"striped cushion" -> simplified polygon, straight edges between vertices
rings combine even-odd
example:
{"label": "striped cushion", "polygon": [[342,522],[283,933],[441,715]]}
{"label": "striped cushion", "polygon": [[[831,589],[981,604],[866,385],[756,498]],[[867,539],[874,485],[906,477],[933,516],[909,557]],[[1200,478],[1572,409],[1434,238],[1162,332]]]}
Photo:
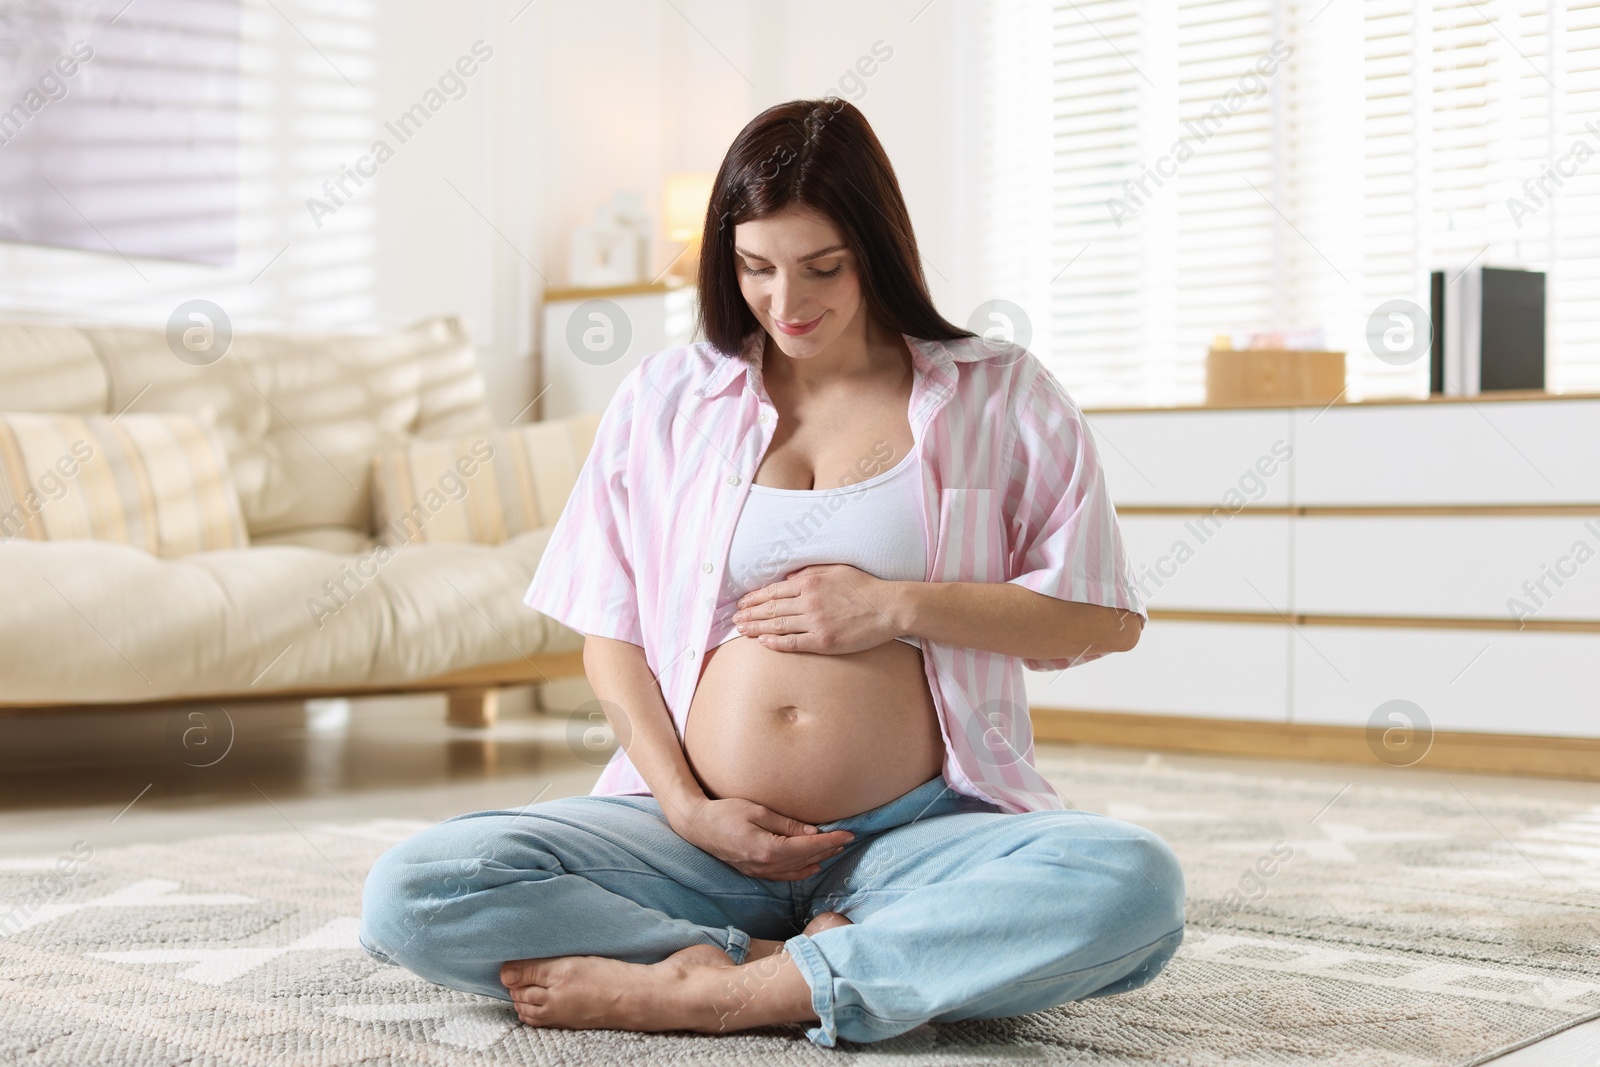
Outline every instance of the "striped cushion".
{"label": "striped cushion", "polygon": [[207,415],[187,413],[124,414],[116,417],[13,413],[0,415],[0,537],[39,540],[86,539],[126,543],[165,559],[210,550],[248,547],[248,537],[223,444]]}
{"label": "striped cushion", "polygon": [[554,525],[576,481],[597,429],[598,415],[588,414],[527,425],[503,432],[490,432],[443,440],[415,440],[403,448],[379,453],[373,460],[374,525],[378,539],[390,545],[427,542],[467,542],[497,544],[525,532]]}

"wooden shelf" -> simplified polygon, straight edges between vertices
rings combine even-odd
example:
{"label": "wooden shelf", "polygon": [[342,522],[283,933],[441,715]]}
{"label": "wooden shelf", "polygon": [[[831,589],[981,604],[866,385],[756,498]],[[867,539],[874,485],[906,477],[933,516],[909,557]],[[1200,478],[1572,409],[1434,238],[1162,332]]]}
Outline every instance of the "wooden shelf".
{"label": "wooden shelf", "polygon": [[565,301],[579,301],[620,296],[645,295],[692,289],[692,286],[683,284],[670,284],[664,281],[644,283],[606,287],[582,288],[547,288],[542,295],[542,301],[546,304]]}
{"label": "wooden shelf", "polygon": [[1486,393],[1475,396],[1379,397],[1356,401],[1338,400],[1331,404],[1319,402],[1291,403],[1276,401],[1222,405],[1197,404],[1156,406],[1122,406],[1083,408],[1085,414],[1209,412],[1232,410],[1280,410],[1300,408],[1351,408],[1400,405],[1469,404],[1560,400],[1600,400],[1600,393],[1590,392],[1555,393],[1535,390],[1507,390]]}
{"label": "wooden shelf", "polygon": [[1432,616],[1345,615],[1162,609],[1151,608],[1148,617],[1153,621],[1204,622],[1233,624],[1416,629],[1479,630],[1522,632],[1575,633],[1600,633],[1600,620],[1582,619],[1532,619]]}
{"label": "wooden shelf", "polygon": [[1208,516],[1220,512],[1230,516],[1380,517],[1583,517],[1600,515],[1600,503],[1591,504],[1421,505],[1346,505],[1248,506],[1235,510],[1217,504],[1211,507],[1192,505],[1159,506],[1147,505],[1120,506],[1116,509],[1119,516]]}
{"label": "wooden shelf", "polygon": [[[1031,711],[1035,740],[1185,752],[1378,765],[1364,727],[1202,718],[1181,716],[1036,708]],[[1595,781],[1600,779],[1600,739],[1438,731],[1424,756],[1411,766],[1416,769],[1526,775]]]}

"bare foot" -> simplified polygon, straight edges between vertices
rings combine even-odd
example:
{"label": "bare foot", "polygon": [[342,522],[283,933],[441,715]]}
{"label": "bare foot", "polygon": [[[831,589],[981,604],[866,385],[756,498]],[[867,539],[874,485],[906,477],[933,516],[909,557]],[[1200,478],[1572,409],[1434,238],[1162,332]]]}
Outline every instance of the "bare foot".
{"label": "bare foot", "polygon": [[648,965],[629,963],[596,956],[570,956],[510,961],[501,966],[500,976],[523,1023],[532,1026],[572,1029],[616,1029],[640,1031],[687,1030],[716,1031],[721,1023],[711,1006],[713,998],[705,994],[707,980],[715,981],[717,971],[735,966],[730,956],[713,945],[692,945],[657,963]]}
{"label": "bare foot", "polygon": [[570,956],[507,962],[499,971],[521,1022],[531,1026],[571,1029],[615,1029],[637,1031],[689,1030],[715,1034],[776,1023],[816,1021],[810,989],[793,960],[780,952],[775,958],[734,966],[729,955],[713,946],[697,945],[680,950],[657,964],[641,965],[592,956]]}
{"label": "bare foot", "polygon": [[[851,925],[851,921],[839,912],[828,911],[817,914],[801,931],[807,935],[813,935],[823,930],[843,926]],[[747,963],[766,958],[775,954],[783,949],[784,941],[751,938],[745,961]]]}

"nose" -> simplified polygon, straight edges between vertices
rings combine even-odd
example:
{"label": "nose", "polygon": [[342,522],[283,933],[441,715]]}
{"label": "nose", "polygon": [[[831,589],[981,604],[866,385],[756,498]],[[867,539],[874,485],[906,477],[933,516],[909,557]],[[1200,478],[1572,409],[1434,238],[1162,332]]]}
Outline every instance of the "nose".
{"label": "nose", "polygon": [[796,295],[792,282],[781,273],[777,271],[769,294],[769,311],[773,317],[787,323],[806,321],[797,316],[798,303],[792,303],[790,298]]}

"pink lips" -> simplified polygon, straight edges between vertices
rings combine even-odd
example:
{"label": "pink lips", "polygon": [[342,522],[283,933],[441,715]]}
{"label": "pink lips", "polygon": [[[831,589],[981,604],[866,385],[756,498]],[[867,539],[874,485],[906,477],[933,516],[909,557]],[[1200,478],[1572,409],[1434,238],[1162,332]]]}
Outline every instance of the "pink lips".
{"label": "pink lips", "polygon": [[780,331],[790,336],[801,336],[814,330],[824,316],[820,314],[817,318],[805,323],[797,324],[790,324],[774,318],[774,323]]}

